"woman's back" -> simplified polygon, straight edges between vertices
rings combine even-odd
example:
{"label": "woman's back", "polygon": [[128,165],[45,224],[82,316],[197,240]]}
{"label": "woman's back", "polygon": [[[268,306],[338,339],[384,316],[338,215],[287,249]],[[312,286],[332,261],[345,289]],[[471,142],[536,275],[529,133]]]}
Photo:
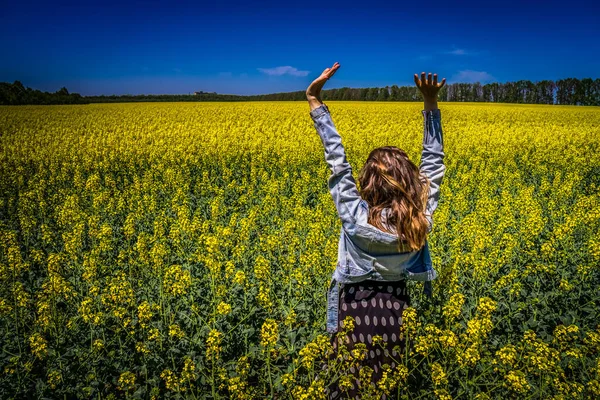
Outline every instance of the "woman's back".
{"label": "woman's back", "polygon": [[[429,281],[435,279],[437,275],[431,260],[427,240],[417,249],[411,248],[406,240],[398,240],[398,234],[384,231],[369,222],[370,212],[370,205],[362,198],[352,174],[352,169],[346,158],[345,150],[326,104],[321,104],[310,113],[325,149],[325,158],[331,172],[328,182],[329,190],[341,220],[342,224],[339,241],[337,266],[332,277],[332,287],[329,296],[332,303],[336,288],[334,282],[344,284],[370,279],[381,281],[390,281],[402,279]],[[437,108],[421,111],[424,119],[423,146],[420,165],[417,172],[429,180],[428,191],[425,197],[423,218],[426,222],[427,233],[431,231],[433,224],[432,215],[437,206],[439,197],[439,188],[445,172],[442,132],[441,127],[441,111]],[[337,330],[335,323],[335,310],[329,313],[327,328],[331,334]],[[431,285],[425,285],[426,292],[431,293]],[[384,218],[390,211],[380,213]],[[329,304],[328,309],[336,307]]]}

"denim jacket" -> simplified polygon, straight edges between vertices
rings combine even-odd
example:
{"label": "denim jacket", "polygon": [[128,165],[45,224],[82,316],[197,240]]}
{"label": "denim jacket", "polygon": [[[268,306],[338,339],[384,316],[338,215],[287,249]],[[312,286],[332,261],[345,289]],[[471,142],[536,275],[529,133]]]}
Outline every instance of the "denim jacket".
{"label": "denim jacket", "polygon": [[[422,248],[416,251],[398,251],[398,236],[381,230],[367,222],[369,205],[360,196],[339,135],[334,125],[328,108],[324,103],[317,108],[311,111],[310,115],[324,147],[325,160],[331,172],[327,183],[342,224],[339,240],[337,266],[332,276],[327,295],[327,332],[336,333],[338,328],[339,296],[340,284],[360,282],[368,279],[380,281],[395,281],[405,279],[424,281],[424,292],[431,297],[431,281],[438,276],[433,267],[427,239]],[[424,121],[424,136],[420,170],[430,181],[430,187],[426,210],[426,217],[429,223],[428,234],[433,226],[432,214],[438,206],[439,190],[445,171],[440,109],[431,111],[422,110]]]}

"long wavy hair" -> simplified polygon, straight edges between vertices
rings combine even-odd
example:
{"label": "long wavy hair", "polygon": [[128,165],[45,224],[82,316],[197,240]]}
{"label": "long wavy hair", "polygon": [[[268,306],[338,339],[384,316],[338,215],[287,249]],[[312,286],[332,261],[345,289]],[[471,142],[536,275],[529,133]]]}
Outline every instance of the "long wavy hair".
{"label": "long wavy hair", "polygon": [[[360,191],[361,196],[369,205],[368,222],[383,231],[395,234],[399,237],[399,251],[407,247],[413,251],[422,248],[427,237],[429,224],[425,214],[430,182],[426,177],[420,174],[419,168],[412,162],[404,151],[394,146],[386,146],[374,149],[369,155],[359,175]],[[385,225],[382,219],[382,211],[388,208]]]}

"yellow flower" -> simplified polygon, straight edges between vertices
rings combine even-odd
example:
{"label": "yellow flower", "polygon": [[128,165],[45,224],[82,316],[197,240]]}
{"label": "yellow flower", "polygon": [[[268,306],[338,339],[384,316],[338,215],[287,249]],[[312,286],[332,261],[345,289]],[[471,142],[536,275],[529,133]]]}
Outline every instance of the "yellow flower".
{"label": "yellow flower", "polygon": [[447,389],[437,388],[435,390],[434,388],[434,393],[438,399],[443,400],[451,400],[453,399],[451,395],[448,393]]}
{"label": "yellow flower", "polygon": [[270,263],[262,256],[260,255],[256,258],[254,266],[254,273],[257,279],[261,280],[265,280],[270,277]]}
{"label": "yellow flower", "polygon": [[222,302],[220,302],[217,307],[217,313],[221,315],[227,315],[230,313],[231,313],[232,308],[231,307],[228,303]]}
{"label": "yellow flower", "polygon": [[51,308],[49,300],[46,296],[40,296],[37,303],[37,321],[41,327],[48,327],[50,323],[50,319],[52,315]]}
{"label": "yellow flower", "polygon": [[518,393],[523,393],[529,390],[530,387],[527,381],[523,372],[521,371],[512,371],[511,369],[505,377],[505,386],[514,391]]}
{"label": "yellow flower", "polygon": [[272,319],[268,318],[264,322],[262,326],[260,335],[261,339],[260,344],[264,347],[270,347],[275,345],[278,339],[279,334],[278,331],[278,325],[276,321]]}
{"label": "yellow flower", "polygon": [[330,354],[332,348],[329,342],[329,335],[318,335],[313,341],[306,344],[304,348],[299,351],[299,356],[301,357],[300,364],[309,369],[317,357],[324,353]]}
{"label": "yellow flower", "polygon": [[151,305],[146,301],[143,301],[138,307],[138,319],[140,324],[143,328],[147,326],[147,322],[149,322],[153,316],[152,309]]}
{"label": "yellow flower", "polygon": [[100,292],[100,288],[98,286],[94,285],[90,287],[89,292],[90,296],[94,296],[93,297],[97,296]]}
{"label": "yellow flower", "polygon": [[230,260],[225,263],[225,275],[228,280],[235,270],[235,264]]}
{"label": "yellow flower", "polygon": [[92,347],[97,351],[101,350],[104,348],[104,344],[103,340],[99,339],[97,339],[93,341]]}
{"label": "yellow flower", "polygon": [[212,329],[209,333],[206,343],[207,351],[207,358],[211,358],[218,359],[221,350],[220,346],[222,339],[222,333],[214,329]]}
{"label": "yellow flower", "polygon": [[354,386],[353,380],[355,379],[354,376],[350,375],[342,375],[339,380],[338,385],[339,389],[342,391],[346,391],[351,390]]}
{"label": "yellow flower", "polygon": [[150,352],[150,350],[144,342],[137,342],[136,345],[136,351],[143,354],[149,354]]}
{"label": "yellow flower", "polygon": [[384,341],[382,336],[380,335],[374,335],[372,338],[372,344],[373,346],[380,345],[384,346]]}
{"label": "yellow flower", "polygon": [[454,293],[449,300],[443,308],[443,315],[446,317],[447,321],[452,321],[456,319],[460,314],[465,300],[465,296],[460,293]]}
{"label": "yellow flower", "polygon": [[438,342],[446,348],[449,348],[457,346],[459,342],[459,340],[457,336],[453,331],[449,330],[444,330],[437,338]]}
{"label": "yellow flower", "polygon": [[177,378],[176,374],[172,371],[168,369],[164,369],[166,370],[163,370],[160,376],[165,382],[165,385],[167,389],[171,391],[178,392],[182,391],[182,386],[181,388],[180,382]]}
{"label": "yellow flower", "polygon": [[398,365],[394,369],[388,364],[386,363],[381,366],[382,374],[380,379],[376,384],[378,388],[388,394],[392,394],[390,393],[397,388],[400,382],[405,382],[408,376],[408,368],[402,364]]}
{"label": "yellow flower", "polygon": [[2,315],[9,314],[12,310],[12,306],[10,305],[6,299],[2,298],[1,300],[0,298],[0,315]]}
{"label": "yellow flower", "polygon": [[524,333],[523,345],[525,346],[525,352],[524,361],[526,362],[528,371],[535,373],[556,371],[559,367],[560,361],[560,352],[556,349],[550,347],[549,344],[541,340],[537,339],[535,332],[529,330]]}
{"label": "yellow flower", "polygon": [[261,305],[267,309],[270,309],[273,305],[273,303],[270,298],[269,293],[269,288],[264,286],[263,284],[260,284],[259,289],[258,300]]}
{"label": "yellow flower", "polygon": [[470,345],[465,351],[461,353],[457,352],[456,357],[457,361],[461,367],[468,366],[475,366],[480,359],[480,355],[477,342]]}
{"label": "yellow flower", "polygon": [[524,334],[523,341],[526,343],[535,343],[537,339],[537,336],[535,332],[531,330],[528,330],[524,332]]}
{"label": "yellow flower", "polygon": [[583,355],[579,349],[566,349],[565,352],[566,355],[571,357],[578,358],[582,358],[583,356]]}
{"label": "yellow flower", "polygon": [[50,388],[52,389],[56,389],[56,387],[62,380],[62,376],[60,372],[56,370],[52,370],[48,373],[48,377],[47,382]]}
{"label": "yellow flower", "polygon": [[567,279],[561,279],[559,287],[559,289],[566,292],[572,290],[573,286],[572,283],[571,285]]}
{"label": "yellow flower", "polygon": [[362,360],[366,359],[368,352],[367,348],[365,343],[356,343],[351,351],[351,353],[352,357],[358,360]]}
{"label": "yellow flower", "polygon": [[135,374],[129,371],[126,371],[121,374],[118,380],[118,388],[123,391],[131,390],[135,388],[135,383],[136,379]]}
{"label": "yellow flower", "polygon": [[244,272],[240,270],[238,270],[235,274],[234,278],[234,282],[238,284],[239,285],[243,286],[246,280],[246,277]]}
{"label": "yellow flower", "polygon": [[23,308],[27,306],[30,300],[30,294],[25,290],[24,285],[20,282],[15,282],[13,285],[13,298],[15,299],[17,307]]}
{"label": "yellow flower", "polygon": [[38,333],[34,333],[29,339],[32,354],[39,358],[43,358],[47,353],[47,343],[45,339]]}
{"label": "yellow flower", "polygon": [[124,271],[120,271],[115,277],[111,279],[108,289],[108,291],[105,302],[108,303],[110,302],[118,304],[127,304],[133,302],[134,294],[130,284]]}
{"label": "yellow flower", "polygon": [[592,379],[587,383],[588,387],[588,389],[593,395],[597,397],[600,396],[600,381],[597,379]]}
{"label": "yellow flower", "polygon": [[163,281],[163,285],[165,292],[173,296],[180,296],[186,294],[191,285],[191,274],[189,270],[185,269],[180,265],[171,265],[165,272]]}
{"label": "yellow flower", "polygon": [[557,325],[554,331],[554,337],[558,342],[565,343],[574,341],[579,333],[579,327],[576,325],[572,325],[566,326],[562,324]]}
{"label": "yellow flower", "polygon": [[296,319],[296,314],[294,310],[290,310],[290,311],[287,315],[285,321],[285,325],[292,325],[295,323]]}
{"label": "yellow flower", "polygon": [[512,284],[509,290],[509,294],[515,296],[519,296],[521,292],[522,288],[522,283],[520,282],[516,282]]}
{"label": "yellow flower", "polygon": [[481,297],[479,303],[477,307],[477,311],[484,316],[490,316],[496,309],[496,307],[497,303],[491,299],[487,297]]}
{"label": "yellow flower", "polygon": [[236,376],[228,379],[228,388],[230,395],[232,399],[244,399],[246,398],[243,392],[246,388],[246,383],[238,376]]}
{"label": "yellow flower", "polygon": [[236,372],[241,376],[247,376],[250,371],[250,366],[249,357],[246,355],[239,357],[236,367]]}
{"label": "yellow flower", "polygon": [[287,373],[282,375],[281,380],[282,385],[286,387],[293,384],[295,381],[295,379],[293,375],[289,373]]}
{"label": "yellow flower", "polygon": [[177,324],[173,324],[169,326],[169,336],[172,337],[181,338],[185,337],[185,333]]}
{"label": "yellow flower", "polygon": [[434,344],[430,337],[425,335],[420,335],[415,338],[414,345],[414,350],[418,353],[424,356],[427,356],[431,350],[432,349],[433,349]]}
{"label": "yellow flower", "polygon": [[355,320],[354,318],[350,316],[346,316],[341,322],[341,323],[344,333],[348,333],[354,331],[355,325]]}
{"label": "yellow flower", "polygon": [[402,313],[402,317],[403,323],[400,328],[400,331],[410,337],[415,336],[421,326],[421,322],[418,321],[417,310],[413,307],[409,307],[404,309]]}
{"label": "yellow flower", "polygon": [[149,329],[148,334],[148,340],[152,341],[160,338],[160,332],[158,328],[153,327]]}
{"label": "yellow flower", "polygon": [[190,382],[194,381],[196,379],[196,375],[195,370],[196,370],[196,366],[192,359],[188,357],[186,357],[184,362],[184,366],[182,371],[181,378],[183,381]]}
{"label": "yellow flower", "polygon": [[467,322],[467,336],[468,340],[474,343],[483,341],[491,331],[493,327],[493,323],[489,317],[477,317]]}
{"label": "yellow flower", "polygon": [[511,366],[511,367],[515,365],[517,353],[515,346],[511,344],[508,344],[496,352],[496,356],[497,356],[501,363]]}
{"label": "yellow flower", "polygon": [[448,383],[447,376],[442,367],[439,363],[435,362],[431,365],[431,371],[432,381],[435,386],[445,385]]}
{"label": "yellow flower", "polygon": [[359,380],[361,383],[364,382],[372,382],[372,378],[374,371],[372,368],[366,365],[364,365],[360,368],[359,373]]}
{"label": "yellow flower", "polygon": [[600,333],[599,333],[591,331],[587,332],[585,337],[583,341],[586,346],[592,351],[600,352]]}

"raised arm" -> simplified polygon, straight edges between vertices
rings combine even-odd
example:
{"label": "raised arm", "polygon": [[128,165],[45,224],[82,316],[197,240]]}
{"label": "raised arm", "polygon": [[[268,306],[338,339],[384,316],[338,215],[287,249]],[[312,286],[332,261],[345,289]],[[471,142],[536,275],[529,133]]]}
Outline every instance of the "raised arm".
{"label": "raised arm", "polygon": [[346,157],[345,150],[341,141],[341,138],[336,129],[327,106],[323,104],[310,112],[311,117],[314,121],[314,125],[321,139],[324,149],[325,159],[331,174],[328,180],[328,186],[342,223],[345,229],[351,229],[356,222],[356,213],[358,212],[361,199],[353,176],[351,167]]}
{"label": "raised arm", "polygon": [[432,81],[432,75],[430,72],[427,80],[423,71],[420,81],[415,73],[415,83],[419,88],[424,97],[423,124],[424,129],[423,140],[423,148],[422,152],[420,170],[430,180],[430,186],[426,212],[426,217],[429,222],[429,233],[432,229],[433,225],[433,214],[438,204],[440,192],[440,188],[446,168],[443,161],[445,155],[443,149],[443,135],[441,121],[441,113],[438,107],[437,100],[437,94],[439,90],[445,83],[445,78],[438,85],[436,73]]}
{"label": "raised arm", "polygon": [[321,101],[320,92],[324,84],[340,66],[336,62],[332,68],[327,68],[307,89],[306,93],[310,108],[310,115],[324,148],[325,159],[331,174],[328,180],[328,187],[343,225],[344,229],[352,229],[356,221],[356,214],[359,209],[361,198],[352,174],[351,166],[347,160],[345,150],[341,138],[334,124],[327,106]]}

